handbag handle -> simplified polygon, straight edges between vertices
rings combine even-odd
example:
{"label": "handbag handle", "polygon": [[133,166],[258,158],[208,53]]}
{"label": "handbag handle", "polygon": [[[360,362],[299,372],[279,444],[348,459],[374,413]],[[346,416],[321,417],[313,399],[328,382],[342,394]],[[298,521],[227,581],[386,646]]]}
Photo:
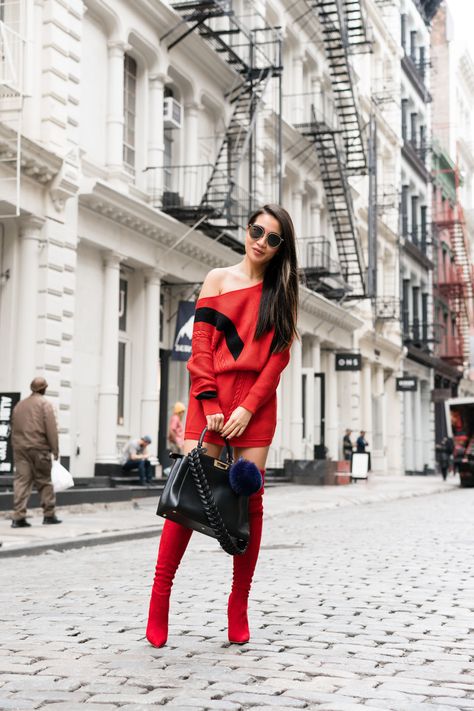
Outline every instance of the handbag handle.
{"label": "handbag handle", "polygon": [[200,461],[200,448],[198,444],[188,455],[191,473],[193,477],[203,508],[209,523],[214,532],[216,538],[224,551],[231,555],[242,555],[246,550],[248,546],[248,541],[238,539],[235,543],[230,535],[226,526],[221,516]]}
{"label": "handbag handle", "polygon": [[[232,464],[233,460],[233,455],[232,450],[228,441],[228,439],[223,437],[226,449],[226,456],[227,464]],[[202,431],[198,441],[197,448],[204,449],[203,445],[204,437],[208,430],[207,425]]]}

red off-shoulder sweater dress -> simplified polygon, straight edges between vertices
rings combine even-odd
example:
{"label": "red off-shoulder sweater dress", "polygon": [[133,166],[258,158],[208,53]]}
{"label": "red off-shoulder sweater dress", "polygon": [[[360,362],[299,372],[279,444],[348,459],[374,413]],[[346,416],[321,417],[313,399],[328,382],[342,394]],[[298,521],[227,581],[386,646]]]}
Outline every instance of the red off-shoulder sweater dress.
{"label": "red off-shoulder sweater dress", "polygon": [[[257,447],[270,445],[274,434],[276,423],[276,391],[282,372],[289,361],[289,348],[279,353],[270,353],[273,330],[255,341],[254,335],[262,292],[262,283],[249,287],[209,297],[200,298],[197,302],[192,340],[192,353],[187,366],[191,376],[191,389],[185,431],[185,439],[197,439],[206,425],[206,415],[222,412],[226,421],[236,407],[241,406],[254,413],[244,433],[239,437],[230,440],[231,445],[237,447]],[[222,444],[223,440],[217,432],[208,432],[205,440],[217,444]]]}

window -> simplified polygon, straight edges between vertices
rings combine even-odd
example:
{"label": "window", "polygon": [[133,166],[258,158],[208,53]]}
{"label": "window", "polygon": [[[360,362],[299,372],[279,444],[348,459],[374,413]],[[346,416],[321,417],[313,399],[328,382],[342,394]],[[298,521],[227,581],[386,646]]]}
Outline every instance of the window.
{"label": "window", "polygon": [[137,62],[129,55],[125,53],[124,62],[124,125],[123,148],[123,160],[126,168],[134,173],[135,165],[135,133],[136,111],[137,66]]}
{"label": "window", "polygon": [[120,279],[119,310],[119,331],[125,332],[127,328],[127,310],[128,288],[128,282],[124,279]]}

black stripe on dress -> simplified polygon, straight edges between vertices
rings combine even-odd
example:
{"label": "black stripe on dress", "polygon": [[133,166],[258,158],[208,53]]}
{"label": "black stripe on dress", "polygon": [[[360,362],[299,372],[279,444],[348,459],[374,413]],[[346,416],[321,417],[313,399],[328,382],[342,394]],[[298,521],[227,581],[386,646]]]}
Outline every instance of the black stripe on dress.
{"label": "black stripe on dress", "polygon": [[226,316],[217,310],[207,307],[199,307],[195,313],[195,322],[204,322],[214,326],[219,331],[223,332],[227,346],[234,359],[237,360],[244,348],[244,344],[238,333],[236,328],[232,321]]}

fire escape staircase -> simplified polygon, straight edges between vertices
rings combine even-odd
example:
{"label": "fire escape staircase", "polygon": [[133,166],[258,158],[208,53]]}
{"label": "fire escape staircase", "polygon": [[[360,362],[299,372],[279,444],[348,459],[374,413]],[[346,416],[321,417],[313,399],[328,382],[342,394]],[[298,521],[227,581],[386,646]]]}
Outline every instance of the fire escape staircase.
{"label": "fire escape staircase", "polygon": [[456,269],[459,275],[457,282],[447,286],[447,291],[454,312],[459,323],[462,342],[464,363],[468,365],[470,358],[470,325],[473,317],[474,293],[472,278],[472,268],[466,236],[464,218],[462,209],[458,202],[455,208],[456,212],[454,219],[443,222],[436,221],[436,228],[441,229],[449,229],[450,238]]}
{"label": "fire escape staircase", "polygon": [[355,218],[349,184],[345,167],[337,143],[338,133],[332,129],[323,121],[318,121],[313,107],[313,121],[308,124],[301,124],[297,126],[300,132],[310,140],[315,146],[326,196],[328,209],[335,234],[341,271],[343,277],[350,290],[345,298],[361,298],[365,296],[363,256],[355,225]]}
{"label": "fire escape staircase", "polygon": [[181,211],[173,209],[174,216],[191,224],[205,216],[204,221],[199,225],[199,229],[239,252],[243,252],[243,245],[228,233],[244,226],[249,213],[255,207],[251,184],[249,192],[245,192],[239,188],[239,173],[243,162],[248,156],[250,163],[249,175],[251,180],[253,173],[252,141],[255,131],[256,121],[266,88],[273,77],[280,76],[282,68],[269,60],[264,51],[259,50],[252,32],[243,26],[234,15],[230,0],[189,0],[171,5],[182,17],[180,22],[161,38],[169,40],[168,49],[172,48],[195,30],[236,72],[235,82],[226,95],[233,107],[233,111],[200,203],[194,210]]}
{"label": "fire escape staircase", "polygon": [[[366,50],[368,45],[360,0],[306,0],[309,7],[316,12],[321,25],[324,44],[330,70],[338,124],[337,128],[330,127],[324,118],[320,121],[313,106],[311,122],[294,126],[315,146],[331,219],[335,235],[342,276],[347,285],[345,299],[359,299],[367,296],[366,275],[363,254],[357,230],[348,175],[367,174],[367,160],[362,134],[361,122],[356,102],[350,59],[350,52],[362,49]],[[335,289],[332,298],[340,298],[340,289]]]}

